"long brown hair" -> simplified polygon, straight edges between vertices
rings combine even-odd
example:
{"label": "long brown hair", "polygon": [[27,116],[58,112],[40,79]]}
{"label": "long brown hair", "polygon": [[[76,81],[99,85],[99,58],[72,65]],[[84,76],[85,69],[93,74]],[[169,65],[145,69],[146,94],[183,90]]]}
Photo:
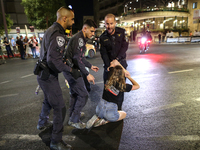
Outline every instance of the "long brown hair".
{"label": "long brown hair", "polygon": [[114,88],[117,84],[119,85],[119,89],[117,89],[121,91],[119,92],[124,92],[126,87],[125,76],[124,72],[121,66],[118,65],[114,67],[112,71],[112,73],[108,81],[105,86],[106,91],[107,90],[112,86],[114,86]]}

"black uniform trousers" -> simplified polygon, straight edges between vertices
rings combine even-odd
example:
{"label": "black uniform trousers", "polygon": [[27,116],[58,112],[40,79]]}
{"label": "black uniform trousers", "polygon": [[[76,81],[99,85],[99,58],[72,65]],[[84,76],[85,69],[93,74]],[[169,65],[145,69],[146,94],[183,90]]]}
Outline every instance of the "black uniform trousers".
{"label": "black uniform trousers", "polygon": [[63,72],[65,79],[67,79],[68,83],[70,87],[70,98],[69,109],[69,113],[70,121],[74,123],[78,123],[80,120],[80,113],[82,109],[85,105],[87,101],[88,96],[88,92],[85,86],[84,79],[83,81],[83,77],[78,77],[80,78],[76,79],[69,73]]}
{"label": "black uniform trousers", "polygon": [[40,86],[44,93],[44,99],[41,112],[39,116],[40,117],[38,123],[38,125],[42,126],[46,124],[49,118],[49,114],[51,109],[53,108],[53,128],[51,140],[53,143],[57,143],[61,141],[62,139],[63,125],[64,117],[65,119],[66,109],[65,104],[63,99],[62,92],[60,85],[59,86],[58,76],[50,75],[49,79],[45,80],[43,80],[38,76],[37,75],[37,80]]}

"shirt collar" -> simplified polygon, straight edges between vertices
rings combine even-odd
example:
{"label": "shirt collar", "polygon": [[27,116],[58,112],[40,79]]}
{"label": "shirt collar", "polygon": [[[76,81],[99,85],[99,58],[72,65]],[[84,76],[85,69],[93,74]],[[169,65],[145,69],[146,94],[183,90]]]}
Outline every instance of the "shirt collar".
{"label": "shirt collar", "polygon": [[63,27],[57,22],[54,22],[54,25],[58,26],[61,31],[61,32],[65,33],[65,31]]}

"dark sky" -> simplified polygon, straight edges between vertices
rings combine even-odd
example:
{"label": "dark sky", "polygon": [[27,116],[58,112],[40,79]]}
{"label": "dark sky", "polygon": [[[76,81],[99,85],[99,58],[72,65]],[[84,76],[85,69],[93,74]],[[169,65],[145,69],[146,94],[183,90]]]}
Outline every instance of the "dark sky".
{"label": "dark sky", "polygon": [[75,14],[75,18],[79,20],[82,20],[83,16],[93,16],[93,0],[87,0],[87,3],[86,0],[65,0],[67,6],[70,5],[72,5],[72,9],[73,9]]}

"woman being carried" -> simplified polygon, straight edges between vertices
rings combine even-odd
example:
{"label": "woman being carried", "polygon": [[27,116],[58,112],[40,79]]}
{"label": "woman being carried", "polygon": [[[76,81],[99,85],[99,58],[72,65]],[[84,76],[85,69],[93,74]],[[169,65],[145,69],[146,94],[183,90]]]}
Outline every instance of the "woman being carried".
{"label": "woman being carried", "polygon": [[[129,92],[133,90],[136,90],[140,88],[139,84],[133,79],[131,77],[129,72],[123,68],[123,67],[117,60],[113,60],[111,63],[110,67],[108,69],[109,73],[109,77],[105,85],[102,98],[96,108],[96,114],[87,122],[86,127],[88,129],[94,126],[95,127],[105,124],[109,122],[115,122],[124,119],[126,116],[126,112],[118,110],[118,100],[122,93],[125,92]],[[132,85],[125,82],[125,77],[129,79],[131,81]]]}

